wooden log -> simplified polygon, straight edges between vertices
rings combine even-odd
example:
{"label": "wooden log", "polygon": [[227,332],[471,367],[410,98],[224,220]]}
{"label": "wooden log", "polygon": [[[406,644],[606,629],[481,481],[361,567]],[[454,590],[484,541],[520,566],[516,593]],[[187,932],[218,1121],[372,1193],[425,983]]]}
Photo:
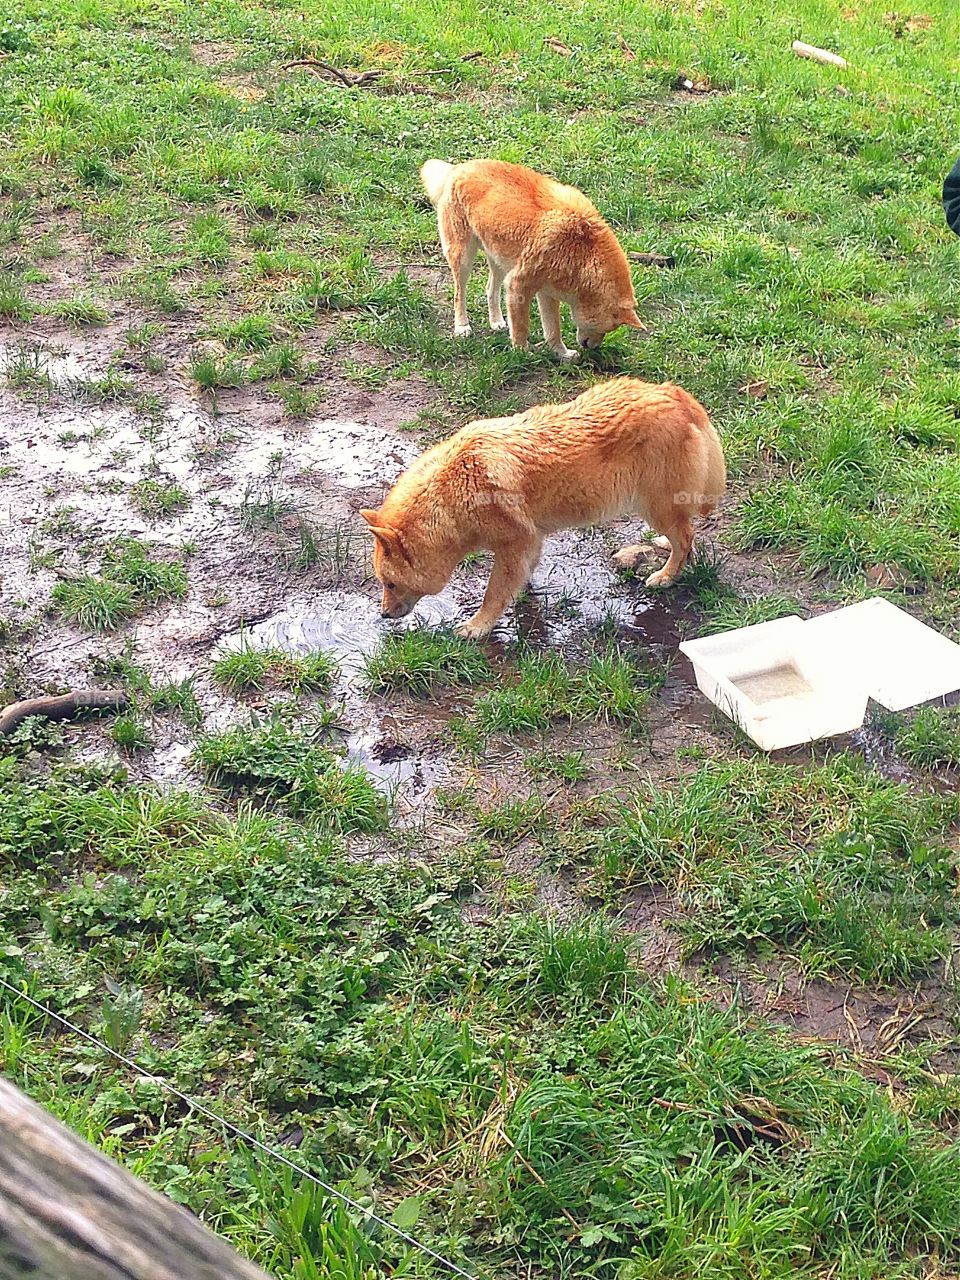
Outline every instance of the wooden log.
{"label": "wooden log", "polygon": [[71,718],[84,710],[108,710],[116,712],[124,709],[129,703],[129,696],[123,690],[100,690],[94,689],[73,691],[62,695],[41,696],[12,703],[0,710],[0,737],[7,736],[25,719],[31,716],[38,716],[51,720],[58,720]]}
{"label": "wooden log", "polygon": [[832,65],[845,69],[848,64],[844,58],[832,52],[795,40],[792,45],[793,51],[799,56],[810,59],[823,64]]}
{"label": "wooden log", "polygon": [[147,1186],[81,1140],[17,1090],[10,1082],[0,1078],[0,1280],[269,1280],[265,1273],[244,1259],[185,1210]]}

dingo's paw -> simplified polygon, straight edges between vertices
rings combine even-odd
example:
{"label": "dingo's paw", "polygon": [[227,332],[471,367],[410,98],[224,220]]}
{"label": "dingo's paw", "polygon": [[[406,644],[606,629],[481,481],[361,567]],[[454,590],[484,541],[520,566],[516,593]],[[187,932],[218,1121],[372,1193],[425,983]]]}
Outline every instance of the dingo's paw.
{"label": "dingo's paw", "polygon": [[645,586],[654,588],[671,586],[674,581],[672,577],[666,574],[665,570],[661,569],[649,575],[645,581]]}
{"label": "dingo's paw", "polygon": [[480,640],[485,638],[490,634],[493,624],[489,625],[482,621],[473,618],[456,626],[455,630],[457,635],[466,639]]}
{"label": "dingo's paw", "polygon": [[472,336],[473,331],[470,322],[464,325],[455,324],[454,329],[454,336],[457,338],[466,338]]}

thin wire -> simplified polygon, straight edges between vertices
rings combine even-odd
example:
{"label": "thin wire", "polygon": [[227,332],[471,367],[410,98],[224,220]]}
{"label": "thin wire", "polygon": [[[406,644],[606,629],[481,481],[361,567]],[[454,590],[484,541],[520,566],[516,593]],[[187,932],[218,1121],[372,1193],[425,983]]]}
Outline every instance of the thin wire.
{"label": "thin wire", "polygon": [[263,1152],[314,1183],[325,1192],[384,1228],[466,1280],[477,1280],[477,1275],[462,1268],[403,1230],[316,1176],[311,1171],[291,1160],[283,1153],[267,1145],[184,1093],[164,1079],[147,1070],[134,1060],[118,1052],[0,977],[0,986],[73,1032],[137,1073],[159,1085],[201,1115],[217,1123],[250,1146]]}

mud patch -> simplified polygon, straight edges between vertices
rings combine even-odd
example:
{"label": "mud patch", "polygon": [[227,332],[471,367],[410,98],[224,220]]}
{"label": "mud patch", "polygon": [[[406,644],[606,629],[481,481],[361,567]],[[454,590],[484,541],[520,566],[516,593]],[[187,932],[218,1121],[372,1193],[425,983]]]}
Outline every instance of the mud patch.
{"label": "mud patch", "polygon": [[[365,486],[386,487],[419,451],[418,443],[374,422],[379,398],[350,387],[347,395],[363,415],[353,419],[321,415],[291,426],[264,418],[265,397],[252,387],[203,405],[168,380],[160,411],[147,416],[131,406],[83,403],[83,389],[107,373],[115,356],[100,333],[85,347],[80,338],[44,347],[7,343],[5,365],[30,357],[40,394],[27,404],[7,389],[0,392],[0,532],[6,547],[0,578],[0,617],[16,624],[17,648],[2,655],[16,695],[89,684],[94,657],[125,652],[157,681],[191,679],[208,728],[219,727],[247,714],[248,707],[224,696],[208,678],[212,656],[244,631],[258,642],[298,652],[320,648],[336,653],[343,665],[347,750],[389,786],[399,781],[416,791],[439,772],[419,747],[408,758],[376,750],[385,735],[365,706],[356,678],[363,658],[385,631],[373,595],[356,589],[358,562],[367,557],[369,538],[353,517]],[[48,613],[52,588],[62,577],[97,571],[104,546],[118,536],[132,536],[187,557],[189,592],[185,599],[147,611],[114,636],[88,635]],[[130,775],[169,783],[198,781],[188,767],[192,737],[175,716],[151,719],[154,748],[129,756]],[[146,480],[181,490],[177,507],[167,517],[146,517],[138,507],[135,486]],[[103,723],[71,730],[71,743],[82,756],[118,758]],[[283,558],[304,521],[312,541],[310,569],[285,568]],[[425,603],[420,620],[450,620],[461,610],[456,595]],[[328,530],[337,531],[335,565],[317,565]],[[354,591],[330,587],[336,572],[346,575]],[[415,386],[403,400],[404,410],[423,399]]]}
{"label": "mud patch", "polygon": [[956,1070],[957,1062],[950,996],[934,981],[922,982],[913,987],[869,988],[844,981],[805,977],[792,960],[782,959],[768,963],[740,961],[720,958],[710,966],[710,972],[721,982],[720,1003],[736,1001],[758,1015],[786,1027],[801,1038],[835,1044],[865,1059],[885,1058],[922,1043],[934,1041],[950,1048],[937,1056]]}

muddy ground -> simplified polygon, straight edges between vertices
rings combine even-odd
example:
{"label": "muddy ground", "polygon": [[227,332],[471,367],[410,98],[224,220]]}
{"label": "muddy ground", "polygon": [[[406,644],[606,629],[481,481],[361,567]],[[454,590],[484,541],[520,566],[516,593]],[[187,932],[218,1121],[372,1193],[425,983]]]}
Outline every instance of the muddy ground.
{"label": "muddy ground", "polygon": [[[1,333],[0,366],[22,384],[25,363],[36,371],[27,386],[0,388],[0,521],[4,550],[0,580],[0,614],[7,635],[0,657],[3,700],[95,684],[95,659],[125,653],[159,680],[192,678],[206,728],[217,728],[269,708],[271,697],[230,697],[210,677],[213,658],[242,641],[303,653],[322,647],[341,662],[334,697],[341,707],[338,733],[350,758],[364,765],[396,799],[397,822],[430,831],[436,841],[461,839],[457,825],[436,812],[435,790],[479,784],[490,802],[530,791],[521,766],[526,744],[501,743],[477,765],[452,748],[446,726],[459,698],[430,702],[368,696],[361,678],[362,663],[388,627],[457,620],[476,609],[485,583],[486,564],[464,565],[441,596],[424,601],[402,624],[381,621],[359,507],[375,504],[425,441],[411,426],[436,398],[431,385],[408,377],[371,390],[344,377],[345,364],[370,357],[326,334],[314,386],[320,398],[305,420],[284,419],[279,399],[261,384],[205,395],[182,375],[196,349],[170,324],[151,341],[151,365],[123,337],[143,319],[130,307],[101,328],[73,331],[42,322]],[[530,593],[504,618],[489,646],[499,654],[520,634],[538,646],[558,646],[574,658],[591,650],[600,624],[626,647],[669,667],[642,734],[625,748],[623,735],[604,726],[557,728],[547,746],[587,752],[592,768],[590,786],[566,788],[565,803],[602,786],[627,788],[641,776],[667,780],[687,768],[689,747],[710,755],[749,750],[700,694],[676,644],[700,624],[695,598],[688,589],[656,595],[614,573],[609,556],[618,545],[643,539],[643,526],[630,521],[614,529],[564,533],[550,540]],[[937,984],[882,993],[802,978],[792,965],[681,959],[669,898],[645,891],[624,902],[624,923],[637,934],[644,962],[654,972],[680,968],[697,975],[724,1001],[737,1000],[802,1034],[850,1046],[868,1062],[900,1042],[932,1038],[951,1044],[951,996]],[[184,599],[152,607],[115,634],[92,635],[62,620],[50,607],[55,583],[96,569],[105,544],[127,534],[186,560],[190,587]],[[179,716],[154,716],[150,749],[122,755],[100,721],[67,727],[67,747],[77,759],[118,759],[133,777],[167,785],[201,785],[189,762],[194,735]],[[730,554],[722,570],[739,592],[793,595],[808,613],[827,608],[832,584],[806,581],[781,559]],[[844,746],[861,751],[887,775],[919,787],[954,788],[955,774],[921,775],[891,755],[887,739],[867,727],[848,741],[785,754],[800,766]],[[505,854],[504,876],[534,883],[537,900],[555,912],[578,910],[576,896],[561,876],[543,868],[522,841]],[[132,487],[148,476],[180,486],[189,502],[170,517],[146,518],[133,502]],[[105,398],[97,385],[112,374],[127,378],[138,394]],[[464,908],[478,922],[498,907],[488,893],[479,892]],[[308,569],[296,564],[305,528],[321,549]],[[723,536],[722,509],[700,534],[707,545]]]}

